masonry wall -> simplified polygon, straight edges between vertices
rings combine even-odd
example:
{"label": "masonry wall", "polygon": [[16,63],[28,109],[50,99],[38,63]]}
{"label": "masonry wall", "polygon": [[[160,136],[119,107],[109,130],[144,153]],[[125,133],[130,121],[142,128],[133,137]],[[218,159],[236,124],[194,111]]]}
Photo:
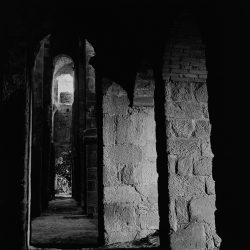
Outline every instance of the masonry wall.
{"label": "masonry wall", "polygon": [[156,168],[155,125],[153,99],[154,83],[151,72],[146,72],[137,74],[134,95],[134,105],[130,108],[127,94],[118,84],[107,81],[105,82],[106,88],[103,101],[103,138],[104,146],[103,150],[104,158],[103,174],[104,194],[104,217],[105,243],[108,244],[119,242],[124,242],[142,238],[156,231],[159,227],[158,202],[158,197],[157,182],[158,176]]}
{"label": "masonry wall", "polygon": [[165,108],[166,115],[167,139],[168,169],[169,174],[168,178],[169,196],[170,201],[169,208],[169,220],[171,232],[170,236],[171,246],[172,250],[217,249],[220,244],[220,239],[216,233],[215,226],[215,218],[214,214],[216,210],[215,183],[212,176],[212,168],[213,154],[211,150],[210,139],[211,126],[209,121],[208,106],[208,98],[206,82],[208,72],[207,72],[205,56],[205,47],[202,42],[201,36],[190,16],[188,12],[178,15],[169,31],[169,38],[165,47],[163,71],[163,78],[165,82],[166,97]]}
{"label": "masonry wall", "polygon": [[72,105],[60,104],[59,103],[58,109],[55,114],[54,119],[54,141],[55,159],[57,159],[62,156],[62,154],[66,152],[66,153],[70,154],[72,145],[71,144],[71,139],[72,119]]}
{"label": "masonry wall", "polygon": [[91,128],[96,128],[96,99],[95,80],[95,70],[91,64],[89,64],[89,60],[95,55],[94,49],[91,44],[89,44],[86,39],[86,86],[86,129]]}

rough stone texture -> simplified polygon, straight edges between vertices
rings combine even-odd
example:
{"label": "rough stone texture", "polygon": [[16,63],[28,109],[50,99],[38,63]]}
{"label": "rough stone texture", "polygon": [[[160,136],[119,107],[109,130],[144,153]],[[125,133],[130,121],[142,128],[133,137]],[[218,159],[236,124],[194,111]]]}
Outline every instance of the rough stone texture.
{"label": "rough stone texture", "polygon": [[168,164],[168,185],[170,202],[169,205],[169,219],[170,227],[173,231],[170,237],[171,245],[171,249],[182,250],[207,249],[213,249],[221,244],[219,238],[216,234],[214,213],[215,211],[215,187],[212,175],[212,164],[213,154],[211,149],[210,138],[211,126],[209,121],[208,106],[208,96],[206,83],[207,75],[205,56],[205,48],[202,43],[201,36],[190,17],[188,12],[176,16],[175,20],[169,31],[169,39],[166,44],[162,71],[165,82],[165,103],[166,125]]}
{"label": "rough stone texture", "polygon": [[137,233],[135,208],[131,205],[123,204],[111,203],[113,204],[108,204],[104,206],[104,222],[106,231],[105,236],[105,237],[107,244],[109,244],[117,242],[123,242],[128,241],[135,238],[135,237]]}
{"label": "rough stone texture", "polygon": [[140,195],[133,187],[126,185],[122,186],[107,187],[105,188],[104,199],[104,203],[108,203],[106,204],[113,203],[138,203],[140,200]]}
{"label": "rough stone texture", "polygon": [[[172,94],[171,96],[173,101],[188,101],[192,99],[191,91],[191,87],[190,84],[186,84],[182,82],[171,83]],[[182,71],[181,69],[180,71]]]}
{"label": "rough stone texture", "polygon": [[169,178],[169,184],[168,182],[169,188],[170,198],[174,198],[178,196],[187,197],[185,198],[190,198],[194,196],[196,197],[200,195],[201,196],[205,194],[205,181],[203,177],[194,177],[196,176],[188,177],[183,177],[175,175],[171,175]]}
{"label": "rough stone texture", "polygon": [[175,206],[176,210],[176,217],[178,224],[179,227],[185,226],[189,221],[189,216],[187,206],[187,200],[186,202],[185,198],[180,197],[178,198],[177,198],[175,202],[176,202]]}
{"label": "rough stone texture", "polygon": [[178,137],[189,138],[191,135],[194,129],[194,124],[193,120],[185,119],[173,119],[170,123],[171,128],[175,136]]}
{"label": "rough stone texture", "polygon": [[215,226],[214,217],[214,213],[216,209],[215,204],[215,195],[209,195],[200,198],[194,199],[191,200],[189,210],[190,208],[190,213],[191,219],[194,219],[198,221],[203,221],[211,225],[213,229]]}
{"label": "rough stone texture", "polygon": [[199,223],[191,223],[187,228],[179,230],[179,231],[170,235],[171,249],[174,250],[178,250],[182,249],[189,250],[198,250],[205,249],[206,243],[206,237],[205,230],[203,225]]}
{"label": "rough stone texture", "polygon": [[215,194],[215,182],[212,177],[213,176],[208,176],[206,179],[206,193],[209,194]]}
{"label": "rough stone texture", "polygon": [[177,170],[177,174],[180,175],[187,176],[185,175],[190,175],[192,174],[193,160],[192,156],[187,156],[189,157],[180,158],[178,161]]}
{"label": "rough stone texture", "polygon": [[54,116],[54,141],[57,142],[62,142],[62,143],[66,142],[70,143],[71,134],[72,114],[72,105],[60,104]]}
{"label": "rough stone texture", "polygon": [[207,88],[205,83],[195,83],[194,86],[194,95],[197,101],[200,102],[207,102],[208,100]]}
{"label": "rough stone texture", "polygon": [[85,39],[86,45],[86,95],[85,99],[86,111],[86,128],[96,128],[96,97],[95,74],[95,70],[92,65],[89,64],[90,59],[95,55],[95,52],[93,46],[86,40]]}
{"label": "rough stone texture", "polygon": [[195,131],[194,132],[196,137],[206,137],[210,136],[211,128],[211,126],[208,120],[198,120],[196,123]]}
{"label": "rough stone texture", "polygon": [[172,155],[168,155],[168,171],[170,174],[174,174],[176,172],[177,158],[176,156]]}
{"label": "rough stone texture", "polygon": [[69,92],[61,92],[60,95],[60,101],[61,103],[65,103],[72,104],[73,100],[73,94]]}
{"label": "rough stone texture", "polygon": [[104,156],[103,178],[104,184],[104,213],[105,245],[121,242],[125,242],[146,237],[159,229],[158,200],[158,189],[157,185],[158,177],[156,167],[155,124],[154,117],[153,102],[144,102],[153,98],[154,83],[150,76],[150,71],[142,74],[137,74],[136,82],[135,86],[133,107],[128,107],[129,101],[126,93],[118,84],[110,83],[106,87],[103,103],[103,138],[104,146],[103,150]]}
{"label": "rough stone texture", "polygon": [[210,176],[212,173],[212,158],[210,157],[201,157],[199,160],[194,163],[194,174],[197,175]]}
{"label": "rough stone texture", "polygon": [[203,114],[202,106],[198,103],[192,102],[166,102],[166,111],[167,117],[172,118],[183,118],[196,119],[200,119],[204,117]]}
{"label": "rough stone texture", "polygon": [[184,139],[169,139],[167,143],[167,148],[168,152],[172,152],[170,153],[178,156],[181,157],[182,157],[190,155],[195,153],[199,151],[200,149],[200,144],[198,140],[194,139],[190,140]]}

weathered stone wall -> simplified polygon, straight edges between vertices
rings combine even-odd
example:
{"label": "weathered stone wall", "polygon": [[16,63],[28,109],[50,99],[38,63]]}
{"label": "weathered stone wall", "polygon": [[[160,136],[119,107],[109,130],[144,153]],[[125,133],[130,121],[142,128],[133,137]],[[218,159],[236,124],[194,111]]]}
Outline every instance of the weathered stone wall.
{"label": "weathered stone wall", "polygon": [[58,109],[55,114],[54,119],[54,142],[57,143],[70,143],[71,136],[72,116],[72,105],[62,104],[61,103],[58,107]]}
{"label": "weathered stone wall", "polygon": [[208,108],[208,99],[206,81],[207,77],[207,73],[205,57],[205,48],[202,42],[201,37],[190,17],[189,13],[181,13],[175,20],[169,34],[169,38],[165,49],[163,71],[163,79],[165,80],[166,98],[165,108],[167,121],[167,138],[168,168],[169,173],[168,180],[170,202],[169,207],[169,220],[171,231],[170,239],[171,243],[171,249],[176,250],[213,249],[217,249],[220,243],[220,239],[216,233],[215,228],[215,218],[214,213],[216,209],[215,202],[215,183],[212,176],[212,166],[213,154],[211,150],[210,139],[211,126],[209,121]]}
{"label": "weathered stone wall", "polygon": [[109,84],[104,94],[103,105],[103,118],[104,166],[103,173],[104,195],[104,217],[105,243],[108,244],[119,242],[124,242],[142,238],[156,231],[159,227],[158,202],[158,197],[157,182],[158,176],[156,168],[155,125],[154,116],[153,99],[154,83],[151,72],[146,72],[137,75],[134,96],[134,106],[129,108],[129,101],[126,93],[118,84],[114,83]]}
{"label": "weathered stone wall", "polygon": [[69,92],[61,92],[60,95],[60,103],[67,104],[72,104],[73,100],[73,94]]}
{"label": "weathered stone wall", "polygon": [[89,60],[95,55],[94,49],[90,43],[86,40],[86,129],[91,128],[96,128],[96,105],[95,76],[95,70],[92,65],[89,64]]}

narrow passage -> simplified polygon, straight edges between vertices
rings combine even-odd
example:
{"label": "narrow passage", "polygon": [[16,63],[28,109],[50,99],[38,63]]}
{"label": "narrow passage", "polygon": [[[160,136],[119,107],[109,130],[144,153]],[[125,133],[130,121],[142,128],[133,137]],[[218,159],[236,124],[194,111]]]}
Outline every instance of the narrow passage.
{"label": "narrow passage", "polygon": [[97,222],[97,218],[89,218],[82,213],[81,207],[77,206],[77,203],[74,199],[66,197],[56,197],[54,200],[50,201],[49,206],[46,212],[42,213],[42,215],[36,218],[32,222],[32,234],[31,245],[43,247],[65,247],[90,246],[97,245],[98,229]]}

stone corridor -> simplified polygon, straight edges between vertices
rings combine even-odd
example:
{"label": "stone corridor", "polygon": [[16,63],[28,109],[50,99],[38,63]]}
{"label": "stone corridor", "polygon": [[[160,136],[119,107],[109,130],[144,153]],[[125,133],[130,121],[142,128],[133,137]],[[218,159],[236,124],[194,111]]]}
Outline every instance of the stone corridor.
{"label": "stone corridor", "polygon": [[32,245],[42,247],[70,247],[87,246],[91,245],[92,246],[97,244],[98,231],[97,228],[97,219],[93,218],[88,218],[87,215],[83,215],[81,207],[77,206],[77,203],[74,199],[66,197],[58,197],[50,202],[49,206],[46,212],[42,213],[40,217],[35,218],[32,222],[32,235],[31,239]]}

